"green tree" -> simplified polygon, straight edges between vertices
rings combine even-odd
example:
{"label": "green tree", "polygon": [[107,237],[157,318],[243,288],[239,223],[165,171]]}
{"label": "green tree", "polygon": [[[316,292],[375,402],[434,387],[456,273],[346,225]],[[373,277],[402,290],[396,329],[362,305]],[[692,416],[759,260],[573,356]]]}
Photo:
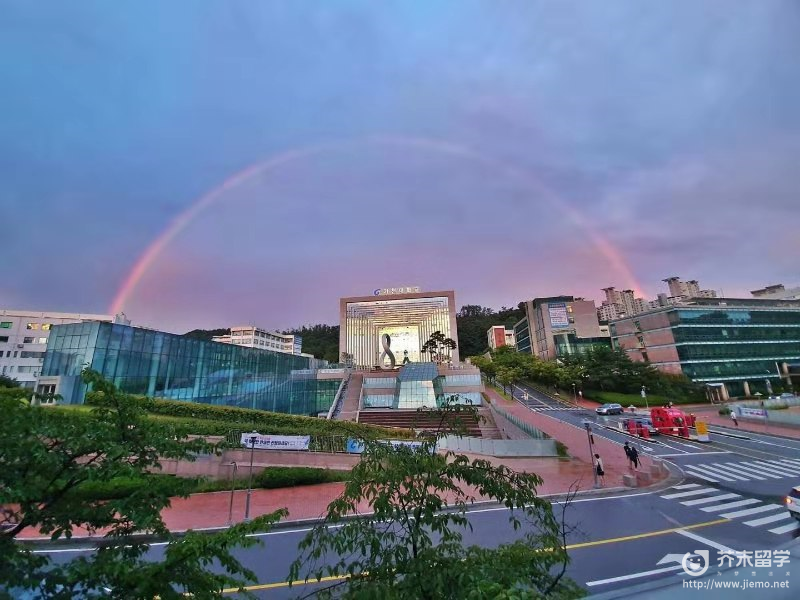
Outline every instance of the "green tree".
{"label": "green tree", "polygon": [[[187,440],[185,432],[147,419],[141,405],[90,370],[83,374],[92,391],[86,396],[95,405],[89,418],[38,406],[6,394],[0,394],[0,465],[0,590],[12,588],[36,590],[45,598],[90,597],[105,588],[112,590],[104,597],[123,598],[183,598],[185,593],[197,598],[217,598],[224,587],[237,587],[256,577],[235,558],[231,551],[254,543],[246,534],[262,530],[286,513],[282,510],[212,536],[192,534],[177,539],[168,530],[159,513],[170,504],[169,494],[151,472],[157,469],[161,458],[192,460],[194,453],[214,450],[202,440]],[[44,554],[36,554],[14,541],[26,528],[54,538],[70,537],[76,527],[105,532],[104,545],[95,552],[64,563],[54,563]],[[123,479],[144,483],[129,495],[119,499],[99,500],[86,493],[91,486]],[[164,557],[159,563],[144,559],[148,546],[133,536],[136,532],[147,532],[167,540]],[[209,569],[212,563],[222,567],[221,571]]]}
{"label": "green tree", "polygon": [[515,367],[497,367],[497,380],[503,387],[504,394],[505,392],[506,394],[509,387],[513,390],[513,385],[521,379],[523,371],[519,368]]}
{"label": "green tree", "polygon": [[[507,467],[449,452],[435,452],[438,439],[445,434],[452,415],[476,409],[447,403],[437,411],[441,425],[433,437],[420,440],[418,447],[397,447],[370,441],[342,495],[329,505],[325,521],[312,529],[300,543],[301,556],[292,564],[288,580],[320,580],[327,576],[341,579],[314,594],[323,597],[378,599],[543,598],[573,598],[583,595],[574,583],[563,576],[568,562],[563,524],[556,518],[549,502],[537,495],[536,488],[543,482],[538,475],[515,472]],[[509,521],[521,535],[515,542],[490,549],[464,546],[462,533],[470,528],[466,507],[474,500],[470,489],[509,508]],[[365,513],[364,504],[368,511],[362,519],[345,519],[354,512]]]}
{"label": "green tree", "polygon": [[421,349],[422,353],[429,353],[432,362],[440,363],[449,361],[452,351],[456,349],[457,345],[455,341],[445,336],[442,332],[437,330],[431,334],[430,338],[424,343]]}
{"label": "green tree", "polygon": [[17,388],[21,386],[17,380],[5,375],[0,375],[0,388]]}

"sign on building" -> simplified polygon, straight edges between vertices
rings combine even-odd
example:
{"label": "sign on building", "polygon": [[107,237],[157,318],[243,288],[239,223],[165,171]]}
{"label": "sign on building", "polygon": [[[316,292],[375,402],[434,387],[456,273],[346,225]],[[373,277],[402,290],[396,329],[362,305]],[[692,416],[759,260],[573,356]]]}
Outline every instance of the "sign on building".
{"label": "sign on building", "polygon": [[241,433],[241,443],[244,447],[249,448],[273,450],[309,450],[310,444],[310,436],[293,436],[271,435],[265,435],[249,433]]}
{"label": "sign on building", "polygon": [[408,287],[377,288],[373,291],[373,295],[377,296],[384,295],[405,294],[416,293],[420,293],[421,289],[419,286],[410,286]]}
{"label": "sign on building", "polygon": [[552,329],[569,327],[569,320],[567,304],[562,302],[563,303],[556,303],[548,304],[548,309],[550,320],[550,324]]}

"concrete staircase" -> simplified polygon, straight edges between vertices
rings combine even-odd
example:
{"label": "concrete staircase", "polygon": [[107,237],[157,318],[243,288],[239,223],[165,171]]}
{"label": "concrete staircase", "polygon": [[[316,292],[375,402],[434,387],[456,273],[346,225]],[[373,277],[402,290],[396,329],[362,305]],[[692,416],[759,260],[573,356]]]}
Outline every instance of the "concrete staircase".
{"label": "concrete staircase", "polygon": [[502,434],[495,422],[489,409],[485,407],[478,408],[478,413],[480,420],[479,425],[481,436],[485,439],[498,439],[496,440],[504,439]]}
{"label": "concrete staircase", "polygon": [[335,419],[339,420],[354,421],[358,421],[359,401],[364,375],[361,373],[352,373],[349,380],[341,409]]}

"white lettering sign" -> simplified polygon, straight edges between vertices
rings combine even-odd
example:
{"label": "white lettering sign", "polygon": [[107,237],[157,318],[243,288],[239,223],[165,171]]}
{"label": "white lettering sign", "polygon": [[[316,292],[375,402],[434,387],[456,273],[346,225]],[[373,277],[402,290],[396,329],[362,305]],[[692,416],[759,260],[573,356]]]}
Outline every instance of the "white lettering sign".
{"label": "white lettering sign", "polygon": [[420,293],[421,289],[419,286],[411,286],[409,287],[403,287],[381,288],[375,289],[372,294],[376,296],[383,295],[406,294],[409,293]]}
{"label": "white lettering sign", "polygon": [[310,443],[310,436],[293,436],[271,435],[265,435],[250,433],[241,433],[241,443],[244,447],[249,448],[273,450],[308,450]]}
{"label": "white lettering sign", "polygon": [[759,409],[743,407],[737,407],[737,410],[742,417],[759,418],[767,418],[767,411],[763,409]]}

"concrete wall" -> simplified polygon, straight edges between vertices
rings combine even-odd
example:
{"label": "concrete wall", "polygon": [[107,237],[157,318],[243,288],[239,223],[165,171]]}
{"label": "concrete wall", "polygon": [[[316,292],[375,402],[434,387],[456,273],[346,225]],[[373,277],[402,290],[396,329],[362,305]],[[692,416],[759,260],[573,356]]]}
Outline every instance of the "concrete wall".
{"label": "concrete wall", "polygon": [[499,457],[529,457],[558,456],[555,440],[550,439],[544,440],[528,438],[527,440],[495,440],[469,437],[447,436],[439,442],[438,447],[442,449]]}

